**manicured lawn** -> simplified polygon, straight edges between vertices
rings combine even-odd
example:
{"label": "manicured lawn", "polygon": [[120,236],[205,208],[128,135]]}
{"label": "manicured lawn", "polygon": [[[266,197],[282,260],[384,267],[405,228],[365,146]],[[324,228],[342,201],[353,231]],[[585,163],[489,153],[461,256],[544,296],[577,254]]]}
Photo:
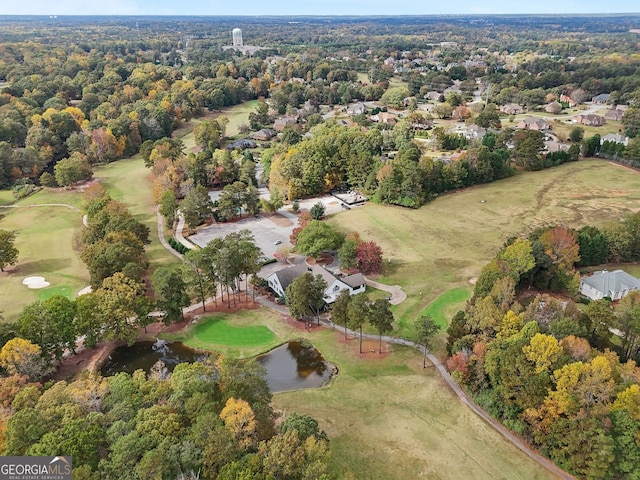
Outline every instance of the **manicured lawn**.
{"label": "manicured lawn", "polygon": [[562,224],[577,228],[587,224],[599,226],[611,221],[620,219],[624,214],[640,210],[640,173],[602,160],[589,159],[537,172],[522,172],[511,178],[485,185],[478,186],[442,196],[416,210],[384,205],[368,204],[364,207],[343,212],[330,218],[329,222],[347,231],[358,231],[364,240],[374,240],[382,247],[386,261],[384,274],[379,280],[385,283],[401,285],[408,295],[407,300],[393,309],[397,319],[394,334],[409,337],[413,334],[413,322],[427,306],[439,296],[451,289],[461,287],[472,289],[471,283],[480,273],[481,269],[496,253],[499,248],[511,235],[525,235],[534,228],[555,224]]}
{"label": "manicured lawn", "polygon": [[459,310],[463,308],[464,302],[471,297],[471,288],[460,287],[449,290],[438,297],[421,312],[420,316],[430,315],[443,330],[447,328],[450,318]]}
{"label": "manicured lawn", "polygon": [[194,328],[193,335],[195,339],[202,342],[212,344],[221,344],[231,346],[263,346],[267,345],[274,340],[275,336],[271,330],[265,326],[253,326],[239,327],[233,325],[222,316],[208,317],[205,321],[200,323]]}
{"label": "manicured lawn", "polygon": [[60,285],[58,286],[48,287],[37,291],[37,296],[39,300],[46,300],[51,297],[58,295],[66,297],[71,300],[73,300],[75,296],[75,292],[70,286],[66,285]]}
{"label": "manicured lawn", "polygon": [[[89,276],[85,266],[79,256],[78,246],[82,227],[82,215],[79,211],[60,206],[36,207],[22,207],[26,205],[57,203],[80,205],[80,197],[76,192],[60,190],[43,190],[14,204],[21,208],[1,209],[0,214],[0,229],[18,231],[15,245],[19,251],[18,262],[15,269],[8,273],[0,274],[0,308],[6,321],[14,321],[26,305],[46,296],[48,291],[59,292],[72,298],[75,293],[87,285]],[[22,284],[23,278],[35,275],[43,276],[52,285],[44,290],[29,289]]]}
{"label": "manicured lawn", "polygon": [[257,310],[245,310],[232,314],[214,314],[206,315],[195,325],[187,330],[174,334],[164,334],[163,338],[167,340],[179,340],[192,347],[216,352],[234,357],[243,358],[251,357],[264,352],[284,342],[289,338],[290,330],[281,322],[278,314],[268,309],[261,309]]}

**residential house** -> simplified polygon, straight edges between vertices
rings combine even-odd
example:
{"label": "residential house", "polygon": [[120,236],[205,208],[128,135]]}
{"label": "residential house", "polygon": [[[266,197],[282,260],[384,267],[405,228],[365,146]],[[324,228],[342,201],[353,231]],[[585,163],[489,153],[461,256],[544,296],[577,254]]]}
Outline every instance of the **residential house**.
{"label": "residential house", "polygon": [[610,142],[619,143],[624,145],[627,146],[629,141],[629,137],[619,134],[608,134],[601,137],[601,144],[602,144],[607,141]]}
{"label": "residential house", "polygon": [[360,102],[348,106],[346,112],[347,114],[352,116],[359,115],[366,113],[368,109],[364,103]]}
{"label": "residential house", "polygon": [[596,127],[604,125],[606,122],[605,118],[599,115],[593,114],[583,114],[575,117],[576,122],[588,126],[592,126]]}
{"label": "residential house", "polygon": [[256,141],[249,139],[239,139],[230,144],[226,145],[226,149],[231,150],[243,150],[252,148],[256,148]]}
{"label": "residential house", "polygon": [[380,112],[371,116],[370,120],[377,123],[381,123],[386,124],[393,125],[397,122],[395,114],[388,112]]}
{"label": "residential house", "polygon": [[603,93],[595,96],[592,99],[592,103],[597,104],[605,104],[609,102],[610,98],[610,94]]}
{"label": "residential house", "polygon": [[486,129],[477,125],[471,125],[466,128],[466,130],[463,134],[468,140],[482,139],[488,131]]}
{"label": "residential house", "polygon": [[548,130],[551,128],[548,122],[541,118],[531,117],[526,117],[518,122],[517,128],[522,129],[526,129],[539,131],[543,131]]}
{"label": "residential house", "polygon": [[560,151],[569,151],[569,145],[558,140],[558,139],[554,137],[544,142],[546,151],[548,153],[554,153]]}
{"label": "residential house", "polygon": [[552,114],[558,114],[562,112],[563,108],[562,104],[556,101],[554,101],[545,106],[545,111]]}
{"label": "residential house", "polygon": [[569,96],[564,94],[563,93],[560,97],[559,101],[562,103],[566,103],[570,109],[576,106],[576,102]]}
{"label": "residential house", "polygon": [[269,287],[279,296],[284,296],[287,288],[296,278],[306,273],[311,273],[314,277],[320,274],[327,284],[324,294],[324,299],[325,303],[329,304],[334,302],[342,290],[348,290],[350,295],[354,295],[365,291],[366,287],[365,278],[361,273],[340,277],[336,276],[323,267],[315,265],[311,266],[304,263],[297,265],[283,268],[270,274],[267,279]]}
{"label": "residential house", "polygon": [[442,93],[435,91],[428,91],[424,96],[425,99],[436,102],[441,100],[440,99],[443,95]]}
{"label": "residential house", "polygon": [[516,115],[524,113],[524,108],[520,105],[513,103],[501,106],[499,110],[503,113],[507,115]]}
{"label": "residential house", "polygon": [[253,134],[252,137],[254,140],[263,141],[268,141],[275,137],[277,134],[276,130],[270,129],[261,129]]}
{"label": "residential house", "polygon": [[610,109],[604,114],[604,118],[607,120],[612,121],[621,121],[624,114],[624,111],[621,110],[616,108],[617,109]]}
{"label": "residential house", "polygon": [[580,293],[591,300],[598,300],[607,297],[613,300],[618,300],[624,297],[631,291],[640,290],[640,280],[621,270],[610,271],[604,270],[595,272],[590,276],[582,278],[580,284]]}
{"label": "residential house", "polygon": [[297,118],[289,116],[278,117],[274,122],[274,129],[279,132],[282,132],[287,125],[293,125],[297,124]]}

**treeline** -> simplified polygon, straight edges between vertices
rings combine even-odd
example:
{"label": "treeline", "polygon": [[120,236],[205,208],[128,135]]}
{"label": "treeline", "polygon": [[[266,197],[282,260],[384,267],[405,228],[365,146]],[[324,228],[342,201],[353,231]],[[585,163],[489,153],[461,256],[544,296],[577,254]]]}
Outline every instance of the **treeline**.
{"label": "treeline", "polygon": [[[465,158],[451,163],[425,156],[413,141],[413,128],[406,122],[398,122],[392,131],[372,128],[365,132],[358,127],[344,127],[329,121],[311,129],[312,136],[293,146],[277,147],[263,156],[265,171],[269,172],[270,188],[283,192],[289,199],[325,193],[338,186],[346,186],[360,190],[377,201],[411,207],[417,207],[445,191],[491,181],[509,176],[513,173],[510,163],[510,154],[505,146],[493,141],[476,149],[470,149]],[[394,159],[381,160],[383,144],[388,149],[398,148]]]}
{"label": "treeline", "polygon": [[[132,375],[122,373],[106,378],[89,374],[73,382],[51,382],[44,386],[17,374],[0,378],[0,452],[4,455],[59,455],[61,451],[73,457],[73,476],[79,479],[102,478],[137,479],[160,478],[232,480],[240,478],[329,480],[333,478],[328,472],[329,445],[326,435],[312,417],[292,413],[276,428],[274,421],[276,417],[270,405],[271,395],[265,379],[264,368],[254,361],[237,361],[221,358],[211,358],[203,362],[178,365],[171,374],[160,361],[148,375],[139,370]],[[0,353],[0,364],[6,365],[3,357]]]}
{"label": "treeline", "polygon": [[[639,348],[640,331],[637,327],[637,305],[640,300],[639,292],[631,292],[614,306],[609,299],[593,301],[583,310],[566,297],[566,293],[577,299],[580,277],[574,267],[598,264],[607,261],[637,261],[640,257],[637,231],[640,224],[640,214],[630,214],[623,221],[610,224],[600,229],[590,226],[574,231],[561,227],[535,230],[527,238],[511,239],[484,268],[476,284],[474,295],[465,308],[454,316],[448,329],[447,365],[453,376],[472,393],[478,403],[566,470],[582,478],[633,478],[640,474],[640,371],[635,362]],[[564,293],[562,300],[546,293],[527,300],[526,291],[533,286],[538,291]]]}

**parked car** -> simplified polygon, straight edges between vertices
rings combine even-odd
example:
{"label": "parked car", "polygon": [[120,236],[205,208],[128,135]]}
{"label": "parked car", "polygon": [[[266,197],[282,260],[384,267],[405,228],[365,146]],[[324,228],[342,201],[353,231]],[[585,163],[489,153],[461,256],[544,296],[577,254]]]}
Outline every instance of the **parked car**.
{"label": "parked car", "polygon": [[276,240],[274,243],[274,245],[278,245],[282,244],[282,241],[280,240]]}

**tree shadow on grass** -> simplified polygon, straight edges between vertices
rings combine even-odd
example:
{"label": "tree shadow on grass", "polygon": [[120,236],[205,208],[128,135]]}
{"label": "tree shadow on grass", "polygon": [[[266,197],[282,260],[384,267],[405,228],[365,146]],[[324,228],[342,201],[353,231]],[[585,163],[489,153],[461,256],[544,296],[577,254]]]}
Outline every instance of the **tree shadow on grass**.
{"label": "tree shadow on grass", "polygon": [[18,263],[13,274],[19,276],[41,275],[46,277],[46,274],[56,273],[61,270],[68,267],[71,263],[71,258],[55,258],[53,259],[44,259],[36,261],[23,263]]}

